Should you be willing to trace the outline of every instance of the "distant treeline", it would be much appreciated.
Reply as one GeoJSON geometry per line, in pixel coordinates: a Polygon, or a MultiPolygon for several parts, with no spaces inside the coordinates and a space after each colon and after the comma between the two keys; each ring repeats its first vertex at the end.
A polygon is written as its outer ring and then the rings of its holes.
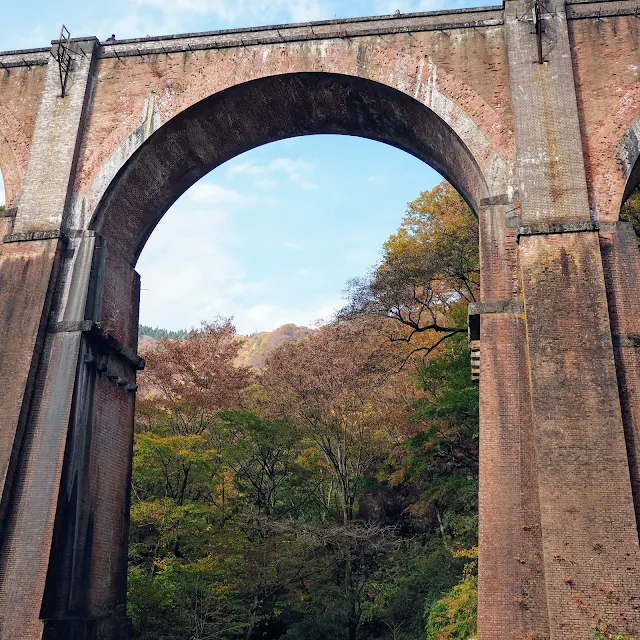
{"type": "Polygon", "coordinates": [[[141,337],[147,335],[157,340],[166,339],[176,339],[181,340],[186,338],[188,334],[188,330],[179,330],[175,331],[162,328],[146,326],[146,325],[139,324],[138,331],[138,336],[141,337]]]}

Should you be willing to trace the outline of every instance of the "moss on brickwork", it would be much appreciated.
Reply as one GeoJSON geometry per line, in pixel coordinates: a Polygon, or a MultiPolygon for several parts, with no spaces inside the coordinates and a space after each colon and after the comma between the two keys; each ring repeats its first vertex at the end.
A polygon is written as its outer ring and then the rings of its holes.
{"type": "Polygon", "coordinates": [[[598,629],[594,629],[592,636],[591,635],[592,640],[637,640],[630,636],[622,634],[618,634],[607,630],[598,629]]]}

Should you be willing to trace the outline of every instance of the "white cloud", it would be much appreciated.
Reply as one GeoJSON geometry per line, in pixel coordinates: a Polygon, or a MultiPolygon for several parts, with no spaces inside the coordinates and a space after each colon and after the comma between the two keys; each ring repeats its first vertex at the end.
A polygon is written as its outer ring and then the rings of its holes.
{"type": "Polygon", "coordinates": [[[205,182],[198,182],[188,192],[188,197],[191,202],[211,206],[216,206],[248,202],[250,198],[246,197],[234,190],[227,189],[219,185],[205,182]]]}
{"type": "Polygon", "coordinates": [[[315,190],[319,189],[319,185],[313,182],[306,179],[300,177],[296,175],[297,176],[291,176],[292,181],[296,184],[302,189],[307,190],[315,190]]]}
{"type": "Polygon", "coordinates": [[[336,300],[313,307],[301,308],[281,306],[274,304],[258,304],[244,310],[242,314],[242,324],[238,326],[241,333],[250,333],[256,329],[270,331],[288,323],[292,323],[302,326],[316,326],[328,321],[337,310],[343,306],[342,302],[336,300]]]}
{"type": "Polygon", "coordinates": [[[298,160],[287,157],[279,157],[266,164],[260,165],[251,160],[236,164],[230,167],[228,171],[230,175],[238,174],[259,175],[277,172],[282,172],[289,175],[294,175],[311,172],[314,168],[314,164],[304,160],[298,160]]]}
{"type": "Polygon", "coordinates": [[[325,19],[330,16],[332,11],[331,3],[321,0],[217,0],[213,2],[209,0],[134,0],[136,5],[157,10],[166,15],[186,17],[195,16],[212,16],[223,22],[236,23],[241,19],[245,22],[257,21],[263,24],[277,17],[281,17],[294,22],[298,22],[325,19]]]}
{"type": "MultiPolygon", "coordinates": [[[[136,268],[141,275],[141,322],[173,329],[197,327],[203,319],[210,319],[216,316],[233,317],[239,333],[246,334],[259,330],[272,330],[289,322],[312,327],[318,320],[329,318],[343,303],[332,299],[301,299],[299,303],[275,300],[283,295],[281,283],[267,279],[249,279],[247,272],[235,256],[234,243],[239,240],[234,225],[218,212],[195,206],[187,199],[178,202],[155,230],[136,268]]],[[[295,250],[305,248],[295,242],[281,242],[286,249],[295,250]]],[[[300,269],[297,273],[303,276],[309,273],[310,269],[300,269]]]]}
{"type": "MultiPolygon", "coordinates": [[[[295,185],[304,190],[315,190],[320,187],[310,179],[308,175],[313,173],[315,168],[315,164],[305,160],[286,157],[279,157],[268,163],[260,165],[252,161],[247,161],[232,165],[228,170],[228,175],[231,177],[235,175],[251,175],[260,176],[278,174],[284,174],[295,185]]],[[[257,185],[263,188],[273,188],[276,183],[274,179],[262,178],[256,181],[257,185]]]]}
{"type": "Polygon", "coordinates": [[[265,178],[263,179],[257,179],[254,183],[257,187],[266,190],[274,189],[277,184],[275,180],[265,178]]]}
{"type": "Polygon", "coordinates": [[[376,175],[372,175],[367,178],[369,183],[377,185],[383,185],[388,183],[388,178],[384,176],[376,175]]]}

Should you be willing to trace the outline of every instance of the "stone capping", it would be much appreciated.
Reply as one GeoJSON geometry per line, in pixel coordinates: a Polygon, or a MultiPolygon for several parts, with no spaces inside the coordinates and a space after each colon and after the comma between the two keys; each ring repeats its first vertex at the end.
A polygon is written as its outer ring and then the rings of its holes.
{"type": "Polygon", "coordinates": [[[146,362],[135,351],[119,342],[115,337],[103,330],[99,323],[92,320],[82,320],[80,321],[62,321],[54,323],[49,327],[49,333],[60,333],[81,332],[86,334],[89,339],[93,340],[122,358],[136,370],[140,370],[144,369],[146,362]]]}
{"type": "Polygon", "coordinates": [[[421,12],[402,13],[398,15],[390,14],[381,15],[313,21],[294,23],[284,23],[251,27],[216,30],[201,32],[191,32],[150,37],[125,39],[102,43],[103,46],[115,46],[123,44],[140,43],[152,43],[156,41],[161,41],[226,35],[243,34],[277,30],[330,26],[351,25],[361,23],[372,23],[390,20],[399,21],[418,18],[433,18],[445,16],[457,16],[469,14],[478,14],[504,11],[501,4],[478,7],[421,12]]]}
{"type": "Polygon", "coordinates": [[[468,315],[501,314],[507,314],[516,315],[524,313],[524,305],[523,301],[517,300],[496,300],[498,301],[475,302],[468,303],[468,315]]]}
{"type": "Polygon", "coordinates": [[[640,334],[628,334],[612,333],[613,346],[622,348],[626,347],[635,348],[640,348],[640,334]]]}
{"type": "Polygon", "coordinates": [[[17,213],[17,208],[13,207],[15,208],[3,209],[5,210],[0,210],[0,218],[4,217],[15,218],[15,217],[17,213]]]}
{"type": "Polygon", "coordinates": [[[606,221],[593,222],[589,221],[575,221],[577,222],[559,223],[537,223],[518,227],[517,240],[522,236],[539,235],[547,235],[568,233],[589,232],[615,232],[619,225],[623,225],[628,224],[624,221],[618,221],[614,222],[606,221]]]}
{"type": "Polygon", "coordinates": [[[47,65],[50,58],[50,47],[22,51],[18,50],[0,52],[0,71],[5,71],[8,75],[12,68],[22,67],[43,66],[47,65]]]}
{"type": "Polygon", "coordinates": [[[513,198],[505,193],[486,198],[482,198],[480,201],[480,207],[487,207],[499,205],[509,205],[513,203],[513,198]]]}
{"type": "Polygon", "coordinates": [[[640,17],[640,6],[636,0],[566,0],[566,16],[568,20],[595,18],[617,17],[633,15],[640,17]]]}
{"type": "Polygon", "coordinates": [[[332,30],[314,31],[313,26],[301,27],[294,33],[281,32],[277,29],[257,34],[250,34],[245,38],[237,34],[216,38],[211,41],[197,41],[192,44],[183,40],[176,43],[167,45],[146,41],[143,47],[132,47],[129,43],[119,49],[107,49],[105,44],[99,55],[99,59],[137,57],[148,55],[158,55],[178,53],[193,53],[200,51],[240,47],[338,39],[346,39],[369,36],[376,36],[470,28],[501,26],[504,20],[498,18],[455,23],[427,23],[399,26],[363,28],[349,31],[345,29],[338,31],[332,30]]]}
{"type": "Polygon", "coordinates": [[[597,223],[582,221],[561,223],[537,223],[518,227],[518,237],[532,235],[544,235],[583,232],[588,232],[599,231],[597,223]]]}
{"type": "Polygon", "coordinates": [[[38,231],[9,234],[4,237],[3,242],[7,243],[37,241],[54,239],[58,239],[64,243],[68,243],[68,237],[59,230],[48,230],[46,231],[38,231]]]}

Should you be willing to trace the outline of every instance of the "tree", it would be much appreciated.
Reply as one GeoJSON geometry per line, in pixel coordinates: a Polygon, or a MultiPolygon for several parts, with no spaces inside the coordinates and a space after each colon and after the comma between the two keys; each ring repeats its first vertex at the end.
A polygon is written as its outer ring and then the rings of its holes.
{"type": "Polygon", "coordinates": [[[234,365],[240,344],[230,320],[218,319],[210,323],[203,323],[200,329],[192,330],[184,340],[163,339],[159,341],[157,348],[142,353],[148,365],[139,377],[138,425],[147,425],[154,421],[162,420],[173,435],[201,435],[214,421],[221,410],[241,405],[241,392],[250,382],[248,370],[234,365]]]}
{"type": "Polygon", "coordinates": [[[352,325],[339,323],[326,326],[296,344],[285,344],[274,351],[268,361],[260,381],[266,391],[270,410],[279,416],[288,416],[296,425],[301,435],[315,444],[321,453],[332,480],[326,492],[329,504],[334,494],[338,499],[344,524],[354,520],[354,509],[365,472],[379,454],[381,441],[385,439],[384,424],[384,408],[379,401],[389,369],[389,358],[376,339],[366,335],[352,325]]]}
{"type": "Polygon", "coordinates": [[[476,299],[479,287],[479,252],[477,219],[459,194],[448,183],[444,182],[433,189],[422,193],[419,198],[409,203],[407,212],[397,233],[392,235],[385,244],[382,262],[366,277],[352,280],[348,286],[350,302],[338,315],[344,319],[366,316],[376,318],[392,342],[412,343],[413,347],[402,363],[417,352],[429,353],[451,336],[466,332],[466,304],[476,299]]]}

